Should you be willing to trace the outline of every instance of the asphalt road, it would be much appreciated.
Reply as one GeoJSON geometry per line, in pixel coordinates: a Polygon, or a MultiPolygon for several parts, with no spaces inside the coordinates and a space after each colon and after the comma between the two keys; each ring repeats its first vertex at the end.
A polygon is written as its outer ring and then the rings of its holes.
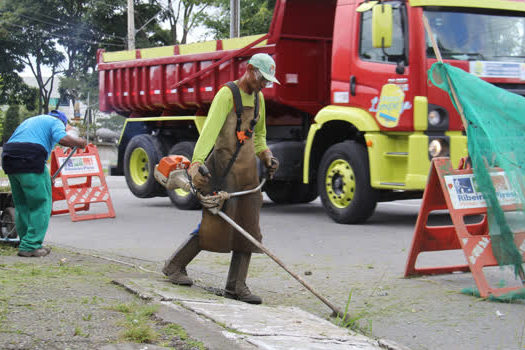
{"type": "MultiPolygon", "coordinates": [[[[373,217],[364,225],[338,225],[326,216],[319,200],[303,205],[275,205],[266,198],[260,219],[265,246],[321,293],[341,308],[349,301],[349,313],[355,317],[355,326],[374,336],[390,339],[414,349],[525,349],[525,302],[521,301],[513,304],[489,302],[461,294],[461,288],[476,286],[470,273],[465,273],[407,279],[403,278],[406,261],[421,201],[413,200],[380,203],[373,217]]],[[[200,219],[201,211],[179,211],[174,208],[168,198],[137,199],[126,188],[124,177],[107,177],[117,218],[74,222],[67,215],[53,216],[46,239],[49,243],[91,250],[110,256],[129,256],[156,263],[159,270],[165,260],[196,226],[200,219]]],[[[326,318],[331,311],[265,255],[258,255],[253,258],[248,283],[252,291],[262,296],[267,305],[294,305],[326,318]]],[[[230,255],[202,252],[189,266],[188,271],[200,286],[222,288],[225,282],[230,255]]],[[[461,251],[428,253],[421,256],[417,266],[463,264],[465,260],[461,251]]],[[[488,271],[495,283],[505,279],[506,283],[516,283],[508,271],[495,268],[488,271]]],[[[446,213],[439,212],[431,216],[434,223],[448,222],[446,213]]],[[[105,207],[101,204],[92,206],[90,213],[104,211],[105,207]]]]}

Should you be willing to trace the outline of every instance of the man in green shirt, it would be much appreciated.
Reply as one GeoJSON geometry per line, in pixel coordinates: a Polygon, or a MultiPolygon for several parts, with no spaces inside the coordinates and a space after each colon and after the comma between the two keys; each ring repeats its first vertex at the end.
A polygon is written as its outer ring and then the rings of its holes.
{"type": "MultiPolygon", "coordinates": [[[[270,82],[279,83],[275,77],[275,63],[271,56],[264,54],[255,54],[249,61],[244,75],[237,81],[228,84],[219,90],[212,103],[205,124],[195,147],[191,165],[188,172],[195,187],[203,193],[218,191],[234,192],[252,189],[259,185],[256,155],[268,170],[270,178],[278,168],[278,161],[273,156],[266,143],[266,114],[263,94],[260,91],[270,82]],[[198,170],[203,163],[210,170],[211,177],[202,176],[198,170]]],[[[225,290],[225,296],[249,303],[258,304],[262,302],[261,298],[251,293],[245,283],[252,252],[260,252],[257,248],[219,217],[204,209],[201,224],[167,261],[164,267],[163,272],[171,282],[181,285],[190,285],[194,282],[187,276],[186,265],[202,250],[217,252],[233,252],[225,290]]],[[[223,208],[224,212],[259,241],[263,239],[259,226],[259,214],[262,203],[262,195],[260,191],[247,195],[228,199],[223,208]]]]}

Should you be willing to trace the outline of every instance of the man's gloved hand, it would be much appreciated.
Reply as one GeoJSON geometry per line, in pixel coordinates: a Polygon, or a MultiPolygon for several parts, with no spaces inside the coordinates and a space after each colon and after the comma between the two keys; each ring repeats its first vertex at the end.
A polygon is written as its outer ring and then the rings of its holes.
{"type": "Polygon", "coordinates": [[[265,151],[260,152],[258,156],[261,161],[265,166],[267,168],[268,174],[268,179],[272,179],[276,171],[278,170],[279,166],[279,161],[273,155],[270,149],[266,149],[265,151]]]}
{"type": "Polygon", "coordinates": [[[191,164],[188,170],[188,173],[191,178],[194,187],[200,190],[201,189],[205,187],[208,183],[209,182],[209,178],[210,177],[201,175],[199,171],[199,167],[201,166],[201,163],[197,162],[191,164]]]}

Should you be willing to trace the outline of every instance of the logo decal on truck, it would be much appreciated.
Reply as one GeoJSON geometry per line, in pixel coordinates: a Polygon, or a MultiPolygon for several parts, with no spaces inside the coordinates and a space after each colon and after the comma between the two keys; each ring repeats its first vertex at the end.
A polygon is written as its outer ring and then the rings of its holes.
{"type": "Polygon", "coordinates": [[[385,84],[382,89],[377,111],[376,118],[380,124],[387,128],[391,128],[396,127],[399,123],[400,116],[403,110],[404,99],[405,95],[401,88],[397,85],[393,84],[385,84]]]}

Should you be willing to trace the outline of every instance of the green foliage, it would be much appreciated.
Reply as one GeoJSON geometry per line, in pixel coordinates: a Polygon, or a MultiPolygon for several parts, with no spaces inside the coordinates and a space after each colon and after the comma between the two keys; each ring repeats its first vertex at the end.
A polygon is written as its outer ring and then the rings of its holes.
{"type": "MultiPolygon", "coordinates": [[[[240,36],[245,36],[257,34],[263,34],[268,32],[271,21],[276,0],[241,0],[240,9],[241,9],[240,32],[240,36]]],[[[211,29],[214,34],[216,39],[228,38],[230,31],[230,0],[218,0],[217,3],[219,10],[217,14],[204,19],[203,24],[211,29]]]]}
{"type": "Polygon", "coordinates": [[[359,322],[363,317],[366,313],[365,311],[361,311],[356,314],[351,315],[349,311],[349,307],[351,302],[353,290],[351,290],[347,301],[343,315],[337,315],[335,320],[338,325],[342,327],[361,332],[367,334],[365,333],[371,334],[372,328],[371,320],[369,321],[367,330],[362,328],[359,322]]]}
{"type": "Polygon", "coordinates": [[[113,114],[108,117],[104,118],[98,118],[97,121],[97,126],[100,128],[106,128],[116,132],[120,132],[124,126],[125,118],[121,116],[116,114],[113,114]]]}
{"type": "Polygon", "coordinates": [[[30,110],[25,106],[20,106],[19,113],[19,117],[20,123],[27,119],[36,115],[38,115],[38,113],[34,110],[30,110]]]}
{"type": "Polygon", "coordinates": [[[44,14],[53,18],[61,18],[57,10],[58,0],[42,0],[38,1],[26,0],[0,2],[0,31],[4,34],[3,39],[14,50],[5,50],[9,60],[20,72],[21,66],[29,66],[38,83],[40,96],[39,111],[43,109],[46,113],[55,77],[58,73],[59,65],[66,59],[57,46],[57,24],[50,25],[37,16],[44,14]],[[42,68],[45,66],[50,67],[52,72],[50,78],[44,78],[42,68]]]}
{"type": "Polygon", "coordinates": [[[167,21],[170,27],[169,32],[170,38],[169,42],[172,44],[183,44],[187,43],[188,35],[193,28],[203,23],[204,19],[208,17],[206,11],[211,8],[219,6],[222,0],[167,0],[168,5],[162,15],[162,20],[167,21]],[[182,29],[180,32],[179,28],[182,29]]]}
{"type": "Polygon", "coordinates": [[[18,105],[11,105],[8,109],[5,115],[3,126],[3,138],[2,138],[4,143],[8,141],[11,136],[20,123],[19,109],[20,109],[18,105]]]}
{"type": "Polygon", "coordinates": [[[92,107],[98,106],[98,73],[94,71],[85,73],[79,72],[70,77],[60,77],[60,86],[59,90],[61,98],[66,98],[75,101],[83,101],[87,104],[92,107]]]}
{"type": "Polygon", "coordinates": [[[21,77],[19,77],[17,73],[13,71],[7,72],[1,72],[4,67],[0,67],[0,78],[3,82],[0,86],[0,105],[9,104],[25,104],[31,109],[35,109],[38,93],[38,89],[32,88],[25,84],[21,77]]]}

